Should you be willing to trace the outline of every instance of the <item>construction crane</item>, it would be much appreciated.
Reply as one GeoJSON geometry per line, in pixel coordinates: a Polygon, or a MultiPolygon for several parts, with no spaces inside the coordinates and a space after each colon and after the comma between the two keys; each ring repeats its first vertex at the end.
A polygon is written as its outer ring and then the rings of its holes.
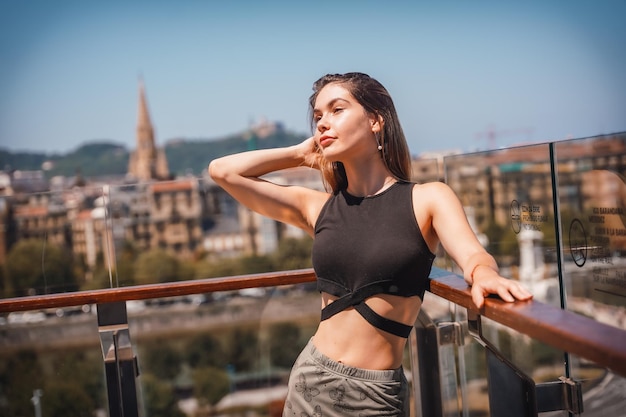
{"type": "Polygon", "coordinates": [[[492,150],[497,148],[497,139],[503,137],[525,135],[525,140],[529,141],[534,129],[532,128],[501,129],[496,129],[492,124],[484,131],[476,133],[475,138],[477,142],[482,141],[486,139],[488,149],[492,150]]]}

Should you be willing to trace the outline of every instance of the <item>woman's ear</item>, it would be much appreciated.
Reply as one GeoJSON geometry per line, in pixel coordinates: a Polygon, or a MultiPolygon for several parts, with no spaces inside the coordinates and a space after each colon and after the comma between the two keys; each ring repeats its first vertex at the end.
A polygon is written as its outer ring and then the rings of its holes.
{"type": "Polygon", "coordinates": [[[377,133],[381,131],[384,125],[384,120],[381,115],[372,115],[370,119],[371,127],[373,133],[377,133]]]}

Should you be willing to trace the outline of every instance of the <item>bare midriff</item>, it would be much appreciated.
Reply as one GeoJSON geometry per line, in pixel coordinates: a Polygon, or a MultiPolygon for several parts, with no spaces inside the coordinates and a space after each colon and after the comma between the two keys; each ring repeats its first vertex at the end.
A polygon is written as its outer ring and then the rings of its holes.
{"type": "MultiPolygon", "coordinates": [[[[407,339],[388,333],[371,325],[353,308],[349,308],[321,322],[313,338],[313,343],[320,352],[332,359],[346,365],[359,368],[377,370],[396,369],[401,366],[405,347],[407,339]]],[[[410,325],[415,322],[421,305],[420,297],[403,297],[381,294],[366,299],[367,305],[380,315],[386,318],[410,325]]],[[[322,292],[322,308],[333,302],[336,297],[322,292]]]]}

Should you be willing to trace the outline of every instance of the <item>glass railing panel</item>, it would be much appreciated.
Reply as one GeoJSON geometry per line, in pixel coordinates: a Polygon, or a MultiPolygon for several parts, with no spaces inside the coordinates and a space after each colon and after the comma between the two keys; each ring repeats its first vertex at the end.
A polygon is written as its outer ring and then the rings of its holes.
{"type": "MultiPolygon", "coordinates": [[[[260,218],[241,211],[237,203],[218,187],[204,178],[184,177],[173,180],[139,183],[127,183],[122,179],[91,185],[72,186],[67,179],[56,179],[41,184],[42,191],[33,191],[32,179],[28,188],[16,186],[15,194],[0,198],[0,225],[3,231],[0,264],[7,265],[0,273],[0,296],[9,297],[128,286],[137,284],[169,282],[203,277],[199,269],[204,261],[248,255],[267,255],[278,246],[265,244],[263,235],[253,236],[241,232],[243,227],[261,231],[275,241],[281,228],[274,221],[266,227],[260,218]],[[255,246],[265,249],[255,251],[255,246]],[[251,218],[254,224],[246,223],[251,218]]],[[[268,265],[260,265],[254,272],[267,272],[273,269],[268,265]]],[[[292,234],[287,228],[281,237],[292,234]]]]}
{"type": "MultiPolygon", "coordinates": [[[[626,330],[626,263],[623,258],[626,253],[626,181],[626,133],[623,133],[555,143],[556,169],[559,191],[560,218],[563,253],[562,280],[566,309],[590,317],[599,322],[626,330]]],[[[622,415],[626,402],[626,378],[620,377],[579,358],[570,357],[571,378],[582,381],[585,415],[622,415]]]]}
{"type": "Polygon", "coordinates": [[[34,311],[14,312],[0,317],[0,416],[107,415],[107,393],[103,375],[103,362],[94,307],[86,305],[78,308],[61,308],[44,311],[34,311]]]}
{"type": "Polygon", "coordinates": [[[134,232],[138,230],[143,231],[143,226],[147,224],[149,210],[147,206],[147,192],[148,184],[144,183],[117,184],[113,183],[106,186],[105,205],[105,215],[102,220],[106,226],[102,231],[99,238],[102,242],[100,261],[95,269],[93,282],[94,288],[113,288],[127,286],[135,284],[135,270],[134,266],[137,258],[143,249],[143,235],[134,232]]]}
{"type": "MultiPolygon", "coordinates": [[[[482,244],[498,261],[502,275],[519,281],[534,294],[536,300],[556,306],[561,304],[558,276],[557,251],[551,171],[551,156],[549,143],[470,154],[444,157],[445,182],[456,192],[464,208],[471,226],[482,244]]],[[[559,376],[567,373],[562,364],[565,353],[534,344],[530,339],[488,320],[484,320],[482,327],[484,337],[495,346],[513,363],[538,382],[546,380],[545,369],[558,369],[559,376]]],[[[485,354],[483,348],[472,340],[466,350],[465,363],[485,363],[485,354]]],[[[467,380],[472,382],[472,375],[466,375],[467,380]]],[[[480,379],[475,384],[485,382],[480,379]]]]}
{"type": "MultiPolygon", "coordinates": [[[[99,257],[100,263],[94,267],[93,288],[120,287],[135,285],[172,282],[206,277],[207,268],[213,270],[212,277],[257,272],[270,272],[273,266],[259,258],[255,271],[245,267],[238,270],[228,270],[227,264],[231,264],[230,260],[250,255],[254,258],[254,241],[264,239],[241,232],[246,227],[260,231],[262,221],[259,217],[241,209],[237,203],[218,187],[202,178],[185,177],[169,181],[148,182],[127,184],[112,184],[105,188],[106,211],[103,221],[106,225],[100,237],[103,243],[99,257]],[[255,221],[253,225],[246,224],[251,220],[255,221]]],[[[273,221],[274,233],[278,228],[273,221]]]]}
{"type": "Polygon", "coordinates": [[[446,182],[457,194],[466,212],[469,222],[482,244],[497,260],[503,275],[520,281],[542,302],[558,306],[560,302],[557,275],[553,191],[550,172],[550,151],[548,143],[465,155],[448,156],[444,160],[446,182]]]}
{"type": "Polygon", "coordinates": [[[568,309],[592,316],[597,320],[626,330],[626,328],[626,250],[626,139],[626,134],[605,136],[555,143],[556,166],[558,177],[560,213],[563,241],[563,259],[564,291],[567,296],[568,309]]]}
{"type": "Polygon", "coordinates": [[[91,246],[99,244],[93,238],[94,234],[99,226],[96,213],[103,210],[101,206],[103,187],[98,185],[74,185],[66,183],[67,179],[55,178],[40,187],[47,191],[31,191],[35,184],[31,181],[27,182],[29,187],[21,188],[16,185],[13,195],[2,197],[4,208],[0,214],[1,237],[3,245],[0,249],[1,263],[5,267],[0,270],[0,295],[5,298],[66,292],[78,290],[89,284],[91,264],[97,263],[97,250],[90,251],[91,246]]]}

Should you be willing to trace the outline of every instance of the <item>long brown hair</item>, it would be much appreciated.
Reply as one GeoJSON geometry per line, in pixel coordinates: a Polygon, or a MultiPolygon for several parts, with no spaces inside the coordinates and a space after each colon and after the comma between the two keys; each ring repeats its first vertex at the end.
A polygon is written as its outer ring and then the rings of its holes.
{"type": "MultiPolygon", "coordinates": [[[[383,120],[382,127],[378,140],[382,146],[381,154],[385,165],[392,175],[399,180],[409,181],[411,177],[411,161],[409,149],[391,96],[382,84],[367,74],[356,72],[342,74],[326,74],[313,84],[313,93],[309,99],[311,127],[314,132],[316,125],[313,118],[315,102],[320,91],[327,85],[333,83],[342,84],[366,111],[383,120]]],[[[329,162],[322,157],[320,149],[320,159],[318,163],[325,186],[335,192],[348,186],[348,180],[342,162],[329,162]]]]}

